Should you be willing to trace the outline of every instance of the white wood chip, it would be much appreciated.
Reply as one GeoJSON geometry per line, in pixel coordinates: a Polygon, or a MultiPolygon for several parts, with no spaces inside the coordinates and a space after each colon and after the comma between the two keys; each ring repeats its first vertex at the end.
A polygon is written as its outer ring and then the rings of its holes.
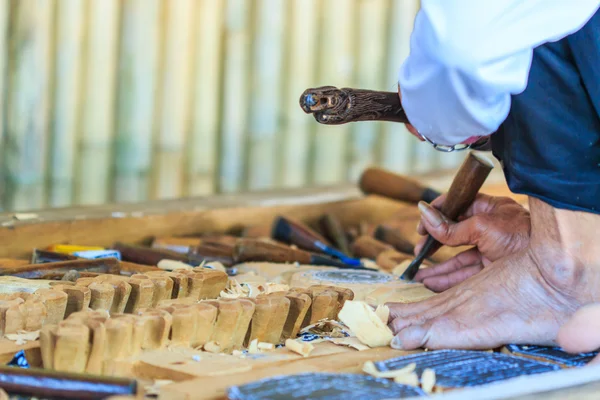
{"type": "Polygon", "coordinates": [[[299,342],[295,340],[291,339],[287,339],[285,343],[286,348],[291,351],[306,357],[314,350],[314,346],[310,343],[304,342],[299,342]]]}
{"type": "Polygon", "coordinates": [[[369,305],[361,301],[346,301],[342,309],[339,313],[339,318],[356,336],[364,344],[372,348],[376,347],[389,346],[393,338],[393,334],[389,327],[381,319],[369,305]]]}
{"type": "Polygon", "coordinates": [[[434,370],[429,368],[425,368],[421,376],[421,386],[424,392],[429,393],[427,394],[432,393],[434,387],[436,382],[436,375],[434,370]]]}

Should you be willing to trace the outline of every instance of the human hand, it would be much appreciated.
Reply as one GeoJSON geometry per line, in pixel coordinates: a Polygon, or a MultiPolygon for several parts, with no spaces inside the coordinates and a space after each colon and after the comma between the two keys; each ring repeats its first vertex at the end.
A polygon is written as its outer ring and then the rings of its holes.
{"type": "MultiPolygon", "coordinates": [[[[424,283],[426,287],[437,292],[444,291],[477,273],[492,262],[523,249],[528,245],[531,227],[529,213],[526,209],[510,198],[504,197],[494,197],[483,194],[478,194],[474,202],[465,213],[459,218],[459,222],[450,221],[439,211],[446,198],[445,194],[432,201],[431,205],[423,202],[418,203],[421,214],[421,220],[417,229],[421,235],[430,234],[441,243],[453,247],[467,245],[475,247],[433,267],[421,269],[415,276],[415,280],[424,283]]],[[[415,255],[419,252],[427,238],[423,238],[415,248],[415,255]]]]}

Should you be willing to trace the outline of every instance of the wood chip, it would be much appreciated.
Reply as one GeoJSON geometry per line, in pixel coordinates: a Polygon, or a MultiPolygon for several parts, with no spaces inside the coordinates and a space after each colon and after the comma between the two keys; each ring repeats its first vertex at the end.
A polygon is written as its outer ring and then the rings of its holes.
{"type": "Polygon", "coordinates": [[[434,370],[429,368],[425,368],[421,376],[421,387],[425,393],[432,393],[434,386],[435,388],[436,379],[436,375],[434,370]]]}
{"type": "Polygon", "coordinates": [[[400,384],[417,387],[419,386],[419,380],[417,375],[415,371],[410,373],[398,376],[394,378],[394,382],[400,384]]]}
{"type": "Polygon", "coordinates": [[[259,350],[264,350],[269,351],[274,349],[275,347],[276,346],[272,343],[260,342],[257,345],[257,346],[259,350]]]}
{"type": "Polygon", "coordinates": [[[413,260],[411,259],[407,259],[409,260],[405,260],[400,263],[393,268],[392,273],[393,275],[400,276],[402,275],[413,260]]]}
{"type": "Polygon", "coordinates": [[[258,339],[255,339],[251,341],[248,346],[248,353],[251,354],[255,354],[259,353],[258,343],[258,339]]]}
{"type": "Polygon", "coordinates": [[[309,354],[314,350],[314,346],[310,343],[305,342],[301,342],[291,339],[287,339],[285,343],[286,348],[291,351],[301,355],[304,357],[308,357],[309,354]]]}
{"type": "MultiPolygon", "coordinates": [[[[371,361],[367,361],[363,366],[363,372],[377,378],[394,378],[400,377],[404,375],[410,374],[414,372],[416,367],[416,363],[412,363],[400,369],[389,371],[380,371],[376,368],[375,364],[371,361]]],[[[417,387],[418,385],[418,378],[417,380],[417,387]]]]}
{"type": "Polygon", "coordinates": [[[30,332],[20,331],[16,333],[9,334],[5,334],[5,336],[8,340],[15,341],[15,345],[23,345],[27,343],[25,342],[38,340],[40,336],[40,330],[30,332]]]}
{"type": "Polygon", "coordinates": [[[350,328],[350,329],[362,343],[372,348],[376,347],[389,346],[393,338],[393,334],[389,327],[380,318],[371,307],[364,302],[358,301],[346,301],[342,309],[339,314],[339,319],[350,328]]]}
{"type": "Polygon", "coordinates": [[[375,312],[382,322],[387,325],[389,318],[390,312],[389,308],[385,305],[378,305],[375,311],[375,312]]]}
{"type": "Polygon", "coordinates": [[[346,337],[342,338],[331,338],[327,340],[337,345],[346,346],[353,348],[359,351],[369,350],[371,348],[361,343],[359,339],[356,337],[346,337]]]}

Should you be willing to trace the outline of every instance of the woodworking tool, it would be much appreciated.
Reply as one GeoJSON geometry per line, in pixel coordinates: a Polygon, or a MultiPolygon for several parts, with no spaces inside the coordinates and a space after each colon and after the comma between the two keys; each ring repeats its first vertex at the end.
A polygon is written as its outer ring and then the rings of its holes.
{"type": "Polygon", "coordinates": [[[373,167],[365,170],[362,174],[359,180],[359,187],[364,194],[373,194],[397,200],[416,204],[420,201],[431,202],[440,195],[439,191],[423,186],[417,182],[404,176],[390,172],[380,168],[373,167]]]}
{"type": "Polygon", "coordinates": [[[277,217],[273,224],[271,237],[282,242],[295,245],[308,251],[316,251],[339,259],[344,264],[348,266],[361,267],[362,263],[360,259],[353,258],[330,246],[325,239],[318,234],[307,227],[301,224],[284,217],[277,217]]]}
{"type": "MultiPolygon", "coordinates": [[[[456,220],[460,215],[464,213],[473,202],[481,187],[494,167],[493,163],[486,157],[470,152],[458,171],[451,185],[446,198],[440,210],[441,213],[451,220],[456,220]]],[[[425,259],[438,250],[441,244],[429,234],[425,243],[418,255],[407,268],[401,277],[404,280],[412,280],[418,271],[420,266],[425,259]]]]}

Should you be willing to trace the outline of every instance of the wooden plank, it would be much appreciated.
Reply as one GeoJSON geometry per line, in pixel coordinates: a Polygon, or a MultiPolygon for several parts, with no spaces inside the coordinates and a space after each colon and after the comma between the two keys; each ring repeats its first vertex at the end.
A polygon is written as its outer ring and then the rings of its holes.
{"type": "Polygon", "coordinates": [[[247,120],[248,116],[249,74],[251,47],[251,0],[227,0],[226,4],[225,35],[225,49],[222,123],[220,148],[219,185],[218,190],[227,193],[238,191],[244,187],[244,149],[247,138],[247,120]]]}
{"type": "Polygon", "coordinates": [[[148,198],[149,193],[153,130],[156,107],[155,100],[156,78],[160,48],[159,36],[161,25],[160,15],[162,2],[158,0],[122,0],[121,30],[122,34],[119,52],[117,104],[117,129],[116,133],[114,191],[113,200],[120,202],[142,201],[148,198]]]}
{"type": "Polygon", "coordinates": [[[88,0],[85,21],[86,36],[85,41],[85,53],[82,67],[83,72],[81,111],[81,130],[78,144],[77,168],[75,192],[75,204],[103,204],[109,200],[110,191],[112,144],[114,129],[117,55],[118,51],[120,4],[119,0],[88,0]]]}
{"type": "Polygon", "coordinates": [[[224,2],[211,0],[198,0],[197,5],[195,63],[194,68],[195,72],[193,86],[194,91],[193,108],[193,122],[191,135],[189,141],[188,168],[188,194],[194,196],[212,194],[216,187],[218,160],[218,141],[220,118],[222,62],[221,51],[223,44],[223,34],[224,2]]]}
{"type": "MultiPolygon", "coordinates": [[[[357,66],[357,87],[374,90],[387,90],[384,71],[386,51],[387,15],[389,5],[387,0],[360,0],[358,4],[358,26],[359,30],[357,66]]],[[[351,125],[351,134],[348,151],[349,179],[353,182],[357,181],[364,169],[376,163],[378,146],[380,132],[384,124],[391,123],[371,122],[359,122],[351,125]]]]}
{"type": "Polygon", "coordinates": [[[262,190],[274,187],[275,181],[277,145],[277,135],[280,130],[282,60],[283,54],[284,20],[287,0],[257,0],[257,6],[255,28],[253,37],[254,47],[252,82],[252,96],[250,104],[249,135],[247,146],[248,156],[248,189],[253,190],[262,190]]]}
{"type": "Polygon", "coordinates": [[[80,109],[81,67],[83,44],[84,0],[66,0],[57,2],[56,17],[56,30],[54,68],[54,86],[52,102],[52,123],[50,131],[50,148],[49,189],[48,204],[52,207],[63,207],[72,205],[77,137],[79,125],[80,109]]]}
{"type": "MultiPolygon", "coordinates": [[[[0,126],[4,127],[5,125],[4,115],[6,78],[6,69],[8,61],[8,39],[7,35],[8,31],[9,6],[10,2],[4,1],[0,3],[0,94],[2,101],[2,106],[0,106],[0,126]]],[[[0,135],[0,177],[4,177],[5,157],[3,150],[5,146],[4,142],[5,138],[4,135],[0,135]]],[[[4,189],[5,185],[0,184],[0,213],[3,209],[4,189]]]]}
{"type": "Polygon", "coordinates": [[[159,83],[162,87],[159,113],[158,134],[155,147],[156,151],[152,168],[154,179],[154,192],[152,198],[175,198],[184,195],[184,163],[186,152],[186,141],[190,126],[190,105],[189,101],[191,93],[191,63],[193,59],[192,47],[194,7],[195,0],[179,0],[165,2],[166,13],[164,53],[162,60],[163,67],[160,74],[159,83]]]}
{"type": "MultiPolygon", "coordinates": [[[[323,4],[324,8],[320,36],[322,42],[319,57],[319,79],[320,85],[329,85],[345,87],[352,87],[355,64],[355,35],[354,15],[356,8],[356,0],[329,0],[323,4]]],[[[345,159],[345,152],[350,130],[348,125],[331,126],[319,125],[316,129],[316,135],[314,139],[314,155],[312,177],[313,182],[320,185],[346,181],[347,175],[345,159]]]]}
{"type": "Polygon", "coordinates": [[[361,372],[363,364],[367,361],[379,361],[411,353],[384,347],[360,351],[347,352],[342,356],[336,354],[318,357],[290,360],[284,364],[280,364],[270,367],[253,369],[247,372],[219,377],[208,377],[195,379],[162,387],[158,399],[187,400],[196,400],[221,399],[226,393],[227,388],[236,385],[240,385],[269,377],[309,372],[336,372],[357,373],[361,372]]]}
{"type": "Polygon", "coordinates": [[[315,86],[317,60],[314,56],[315,51],[318,47],[318,23],[320,16],[321,6],[319,0],[292,0],[288,11],[288,41],[286,55],[286,74],[283,83],[285,87],[284,105],[282,110],[284,123],[282,142],[282,149],[279,153],[278,162],[278,187],[299,187],[307,183],[309,166],[309,157],[311,133],[315,129],[317,124],[312,117],[306,115],[300,110],[298,101],[302,92],[308,88],[315,86]]]}
{"type": "Polygon", "coordinates": [[[4,153],[6,187],[4,203],[11,210],[35,209],[43,207],[46,201],[45,180],[47,168],[48,117],[51,69],[51,41],[55,1],[33,0],[12,0],[10,4],[10,36],[7,90],[6,135],[4,153]]]}
{"type": "MultiPolygon", "coordinates": [[[[401,65],[409,53],[409,41],[415,16],[418,9],[418,0],[405,0],[401,1],[392,1],[390,12],[391,16],[388,49],[387,81],[390,85],[389,90],[397,90],[398,74],[401,65]]],[[[383,126],[381,165],[385,168],[403,174],[410,174],[413,170],[413,147],[419,143],[406,129],[404,125],[391,123],[383,126]]]]}

